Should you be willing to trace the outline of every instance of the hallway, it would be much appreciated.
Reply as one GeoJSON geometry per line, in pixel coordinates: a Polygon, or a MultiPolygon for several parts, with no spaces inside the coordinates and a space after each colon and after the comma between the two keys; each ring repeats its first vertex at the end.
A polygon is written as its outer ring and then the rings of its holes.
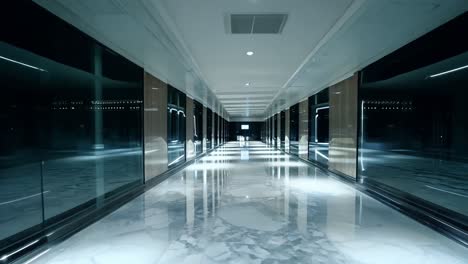
{"type": "Polygon", "coordinates": [[[117,263],[282,263],[439,263],[468,263],[468,249],[371,198],[321,170],[259,142],[251,142],[243,146],[236,142],[229,142],[185,168],[104,218],[63,242],[44,251],[28,263],[88,264],[117,263]]]}

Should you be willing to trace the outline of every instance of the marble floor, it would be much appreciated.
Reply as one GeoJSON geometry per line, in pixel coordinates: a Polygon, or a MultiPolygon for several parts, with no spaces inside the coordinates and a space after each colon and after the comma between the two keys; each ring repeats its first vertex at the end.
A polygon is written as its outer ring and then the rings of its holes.
{"type": "Polygon", "coordinates": [[[232,142],[224,145],[123,206],[111,214],[59,244],[46,249],[25,263],[95,264],[144,263],[360,263],[409,263],[413,264],[424,263],[468,263],[468,249],[371,198],[318,169],[259,142],[252,142],[244,146],[232,142]]]}

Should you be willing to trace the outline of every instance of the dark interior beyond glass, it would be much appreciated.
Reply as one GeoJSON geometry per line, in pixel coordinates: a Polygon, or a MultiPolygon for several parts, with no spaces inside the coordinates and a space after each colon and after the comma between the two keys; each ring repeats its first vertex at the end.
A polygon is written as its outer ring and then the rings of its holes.
{"type": "Polygon", "coordinates": [[[281,142],[280,147],[283,151],[285,148],[285,111],[281,111],[280,116],[280,140],[281,142]]]}
{"type": "Polygon", "coordinates": [[[198,155],[202,153],[203,149],[202,145],[203,137],[203,106],[200,102],[194,101],[194,113],[193,118],[194,128],[193,126],[194,134],[194,141],[196,153],[198,155]]]}
{"type": "Polygon", "coordinates": [[[277,125],[278,119],[278,114],[275,114],[273,117],[273,145],[276,147],[278,147],[277,143],[278,135],[278,129],[277,125]]]}
{"type": "Polygon", "coordinates": [[[273,123],[273,116],[268,119],[269,121],[269,130],[270,144],[273,144],[274,138],[273,123]]]}
{"type": "Polygon", "coordinates": [[[229,132],[228,132],[230,141],[237,141],[239,136],[243,136],[246,141],[247,139],[251,141],[256,140],[261,140],[261,136],[262,126],[264,122],[229,122],[228,125],[229,132]],[[242,125],[248,125],[250,129],[242,129],[242,125]]]}
{"type": "Polygon", "coordinates": [[[290,114],[290,153],[296,155],[298,155],[299,148],[298,144],[299,138],[299,104],[294,104],[296,105],[291,106],[289,110],[290,114]]]}
{"type": "Polygon", "coordinates": [[[130,186],[142,184],[142,131],[143,69],[115,53],[30,1],[8,1],[2,7],[10,25],[1,28],[0,57],[0,81],[2,89],[0,123],[0,249],[9,243],[6,238],[18,239],[32,231],[63,219],[68,215],[90,205],[100,205],[102,198],[130,186]]]}
{"type": "Polygon", "coordinates": [[[219,140],[218,142],[219,134],[219,119],[217,114],[215,112],[214,114],[214,138],[213,136],[214,145],[215,147],[219,145],[219,140]]]}
{"type": "Polygon", "coordinates": [[[448,209],[449,215],[465,223],[468,215],[468,138],[468,40],[464,36],[468,27],[468,14],[459,17],[375,63],[363,71],[360,92],[361,124],[359,163],[359,175],[364,181],[382,184],[411,195],[437,206],[443,211],[448,209]]]}
{"type": "Polygon", "coordinates": [[[213,113],[211,109],[207,108],[207,132],[206,139],[208,148],[210,148],[210,149],[214,147],[213,142],[213,113]]]}
{"type": "Polygon", "coordinates": [[[186,117],[185,113],[186,107],[186,95],[172,86],[168,85],[168,117],[167,121],[168,135],[168,167],[174,166],[180,163],[185,162],[185,152],[186,130],[186,117]]]}
{"type": "Polygon", "coordinates": [[[316,161],[328,166],[328,158],[329,136],[329,89],[327,88],[309,98],[309,160],[316,161]]]}

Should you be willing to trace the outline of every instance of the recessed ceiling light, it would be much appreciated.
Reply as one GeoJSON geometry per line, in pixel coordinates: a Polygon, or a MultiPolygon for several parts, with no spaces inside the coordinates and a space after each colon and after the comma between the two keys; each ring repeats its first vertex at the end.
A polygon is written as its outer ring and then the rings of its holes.
{"type": "Polygon", "coordinates": [[[248,51],[247,50],[246,55],[250,56],[254,55],[254,52],[252,51],[248,51]]]}
{"type": "Polygon", "coordinates": [[[246,86],[250,86],[250,83],[248,82],[244,85],[246,86]]]}

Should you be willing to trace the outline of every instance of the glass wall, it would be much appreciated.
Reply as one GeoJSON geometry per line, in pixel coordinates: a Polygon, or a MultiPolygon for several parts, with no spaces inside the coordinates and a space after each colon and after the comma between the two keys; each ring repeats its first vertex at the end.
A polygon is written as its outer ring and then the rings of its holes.
{"type": "Polygon", "coordinates": [[[64,218],[69,215],[89,206],[101,204],[100,199],[131,186],[141,184],[143,179],[142,164],[142,123],[143,69],[133,64],[30,1],[7,1],[2,7],[9,26],[1,28],[0,65],[2,94],[0,101],[0,249],[27,234],[64,218]]]}
{"type": "Polygon", "coordinates": [[[273,143],[274,147],[278,147],[277,144],[278,132],[278,128],[277,124],[278,120],[278,114],[275,114],[273,117],[273,143]]]}
{"type": "Polygon", "coordinates": [[[213,139],[213,113],[211,109],[207,108],[207,136],[206,134],[207,145],[211,150],[214,146],[213,139]]]}
{"type": "Polygon", "coordinates": [[[300,154],[299,153],[299,148],[298,144],[299,138],[299,104],[294,104],[296,105],[291,106],[289,110],[290,112],[290,153],[296,155],[300,154]]]}
{"type": "Polygon", "coordinates": [[[214,141],[214,145],[215,147],[219,145],[218,137],[219,135],[219,118],[217,114],[215,112],[214,114],[214,133],[213,131],[214,135],[213,139],[214,141]]]}
{"type": "Polygon", "coordinates": [[[309,160],[316,161],[326,165],[328,164],[328,157],[329,135],[329,88],[323,90],[315,95],[309,97],[309,131],[309,160]]]}
{"type": "Polygon", "coordinates": [[[193,128],[194,132],[194,140],[196,155],[198,155],[202,153],[203,149],[202,143],[203,137],[203,105],[200,103],[194,100],[193,122],[194,126],[193,128]]]}
{"type": "Polygon", "coordinates": [[[185,162],[185,152],[186,130],[186,118],[185,114],[186,102],[186,95],[172,86],[168,85],[168,116],[167,120],[168,136],[168,167],[174,166],[180,163],[185,162]]]}
{"type": "Polygon", "coordinates": [[[286,129],[285,122],[285,111],[281,111],[280,116],[280,146],[281,150],[285,150],[285,127],[286,129]]]}
{"type": "Polygon", "coordinates": [[[466,204],[468,200],[468,103],[468,39],[463,37],[468,27],[468,13],[459,17],[378,61],[363,70],[362,81],[359,92],[360,96],[361,123],[359,163],[359,176],[364,182],[380,185],[408,197],[419,200],[421,204],[433,205],[445,217],[449,216],[461,223],[467,224],[468,208],[466,204]]]}
{"type": "Polygon", "coordinates": [[[269,136],[269,144],[271,145],[273,142],[273,134],[272,127],[273,129],[272,124],[272,117],[269,117],[268,120],[268,128],[269,132],[268,130],[269,136]]]}

